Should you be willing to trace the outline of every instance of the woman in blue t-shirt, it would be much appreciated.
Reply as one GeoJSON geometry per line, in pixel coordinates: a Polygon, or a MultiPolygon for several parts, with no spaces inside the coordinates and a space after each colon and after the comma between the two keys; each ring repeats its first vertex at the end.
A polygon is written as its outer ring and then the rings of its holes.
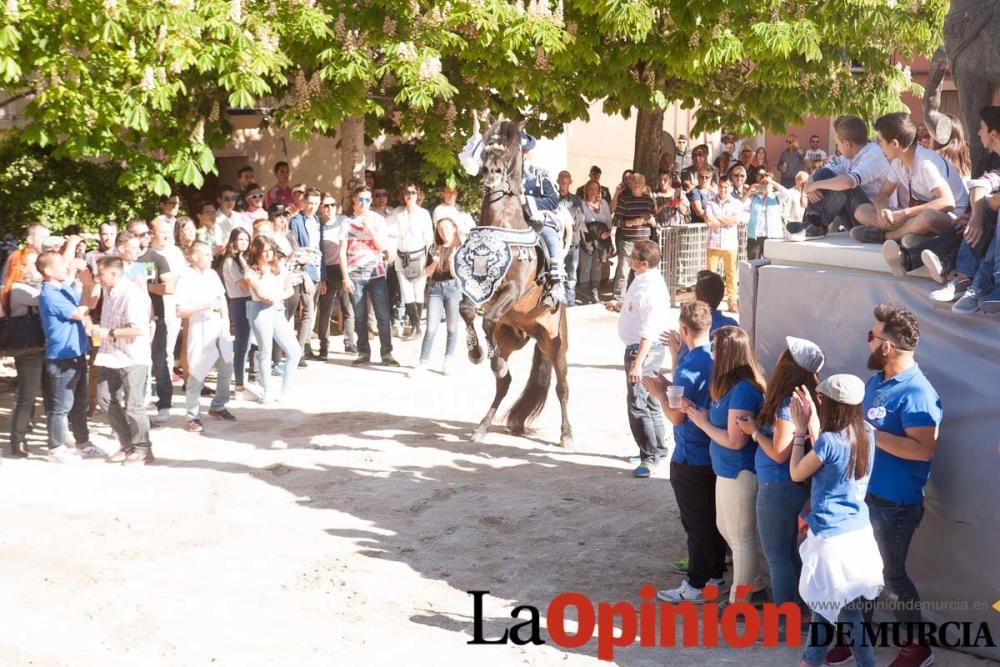
{"type": "Polygon", "coordinates": [[[804,485],[792,481],[789,474],[789,465],[794,429],[789,407],[792,394],[797,387],[804,386],[813,394],[819,381],[817,375],[824,362],[824,355],[816,343],[800,338],[786,337],[787,348],[779,357],[767,390],[758,418],[747,417],[739,421],[740,428],[756,444],[755,465],[758,482],[756,509],[757,526],[763,551],[769,565],[773,599],[776,604],[798,601],[797,589],[801,567],[797,546],[798,516],[807,499],[807,491],[804,485]]]}
{"type": "Polygon", "coordinates": [[[737,601],[738,587],[747,586],[747,593],[738,601],[749,601],[749,590],[757,576],[755,496],[757,489],[754,461],[756,446],[739,427],[740,417],[755,417],[762,405],[765,382],[746,332],[738,327],[727,326],[716,330],[712,343],[714,360],[710,390],[712,403],[708,412],[685,401],[685,413],[710,439],[710,456],[716,477],[716,511],[717,527],[733,553],[733,582],[729,600],[737,601]]]}
{"type": "MultiPolygon", "coordinates": [[[[883,586],[883,564],[870,523],[865,497],[872,468],[875,448],[874,430],[865,423],[862,406],[865,384],[853,375],[842,374],[829,377],[817,387],[819,406],[817,411],[807,388],[799,387],[792,398],[791,413],[795,428],[789,474],[794,481],[811,480],[811,509],[806,521],[809,527],[808,535],[800,550],[803,567],[798,592],[812,610],[814,623],[850,622],[854,656],[859,667],[875,666],[874,651],[869,642],[859,641],[864,637],[861,598],[876,599],[883,586]],[[813,450],[805,454],[805,438],[813,437],[813,450]]],[[[807,646],[803,654],[803,665],[822,665],[827,648],[836,634],[831,627],[828,632],[818,631],[812,638],[826,641],[807,646]]]]}

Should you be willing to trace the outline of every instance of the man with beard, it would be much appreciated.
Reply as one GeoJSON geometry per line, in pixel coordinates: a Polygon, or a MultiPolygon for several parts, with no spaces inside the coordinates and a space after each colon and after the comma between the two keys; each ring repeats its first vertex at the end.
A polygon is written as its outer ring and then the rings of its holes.
{"type": "MultiPolygon", "coordinates": [[[[866,499],[874,533],[883,560],[885,585],[898,600],[895,610],[896,620],[901,623],[921,623],[919,594],[904,567],[912,537],[923,516],[923,488],[928,480],[942,416],[942,405],[938,395],[915,361],[914,356],[919,338],[918,323],[913,314],[903,307],[881,304],[874,309],[875,323],[867,335],[870,354],[867,367],[877,372],[867,382],[863,406],[866,419],[877,431],[873,469],[866,499]]],[[[913,643],[902,646],[894,665],[930,665],[931,649],[926,645],[913,643]]],[[[838,664],[850,649],[837,647],[827,657],[827,664],[838,664]]]]}

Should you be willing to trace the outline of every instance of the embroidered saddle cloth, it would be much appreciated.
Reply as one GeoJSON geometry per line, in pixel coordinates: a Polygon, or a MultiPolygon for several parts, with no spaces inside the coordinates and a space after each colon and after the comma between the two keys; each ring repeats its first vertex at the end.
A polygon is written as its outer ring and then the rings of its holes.
{"type": "Polygon", "coordinates": [[[529,249],[534,258],[534,247],[538,242],[538,236],[534,230],[514,230],[496,227],[473,227],[469,232],[464,242],[452,255],[452,270],[461,290],[476,306],[480,306],[492,298],[514,259],[514,251],[511,247],[517,247],[519,251],[529,249]]]}

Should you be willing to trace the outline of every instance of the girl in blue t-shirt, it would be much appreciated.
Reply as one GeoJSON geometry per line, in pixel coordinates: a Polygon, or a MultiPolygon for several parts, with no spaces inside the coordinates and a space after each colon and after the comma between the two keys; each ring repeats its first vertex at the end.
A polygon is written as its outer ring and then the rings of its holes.
{"type": "Polygon", "coordinates": [[[824,362],[823,352],[815,343],[801,338],[787,337],[787,347],[779,357],[767,390],[758,418],[748,417],[739,421],[740,429],[756,444],[755,467],[758,480],[758,492],[756,502],[756,520],[762,548],[770,570],[773,600],[777,604],[799,601],[797,591],[801,567],[798,551],[798,517],[807,500],[806,486],[790,480],[789,465],[794,429],[789,407],[792,394],[797,387],[805,386],[813,396],[819,381],[817,374],[824,362]]]}
{"type": "MultiPolygon", "coordinates": [[[[813,610],[813,623],[850,622],[854,656],[859,667],[875,666],[874,651],[869,642],[865,642],[860,598],[876,599],[883,586],[883,565],[870,523],[865,498],[874,458],[875,442],[873,429],[865,423],[862,406],[866,385],[855,375],[841,374],[825,379],[817,388],[819,407],[818,412],[806,387],[799,387],[791,399],[791,414],[795,428],[790,466],[790,478],[799,482],[811,478],[811,510],[807,520],[809,533],[801,548],[802,568],[799,590],[801,597],[813,610]],[[809,435],[815,443],[811,452],[805,454],[805,439],[809,435]]],[[[802,664],[822,665],[827,648],[835,635],[830,627],[813,635],[827,642],[805,647],[802,664]]]]}
{"type": "MultiPolygon", "coordinates": [[[[715,332],[712,344],[714,359],[710,389],[712,404],[707,411],[686,401],[684,412],[710,439],[710,454],[713,470],[716,475],[716,513],[717,527],[733,552],[733,578],[730,601],[737,601],[738,586],[753,586],[758,574],[755,503],[757,484],[754,468],[755,445],[739,426],[739,418],[756,416],[763,402],[765,382],[746,332],[738,327],[721,327],[715,332]]],[[[748,594],[738,601],[749,601],[748,594]]]]}

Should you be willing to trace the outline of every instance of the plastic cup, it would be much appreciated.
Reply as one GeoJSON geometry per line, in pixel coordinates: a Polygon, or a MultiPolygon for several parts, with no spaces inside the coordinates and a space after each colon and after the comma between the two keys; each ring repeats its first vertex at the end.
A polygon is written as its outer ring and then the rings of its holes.
{"type": "Polygon", "coordinates": [[[680,409],[683,405],[683,387],[679,386],[671,386],[667,388],[668,406],[672,409],[680,409]]]}

